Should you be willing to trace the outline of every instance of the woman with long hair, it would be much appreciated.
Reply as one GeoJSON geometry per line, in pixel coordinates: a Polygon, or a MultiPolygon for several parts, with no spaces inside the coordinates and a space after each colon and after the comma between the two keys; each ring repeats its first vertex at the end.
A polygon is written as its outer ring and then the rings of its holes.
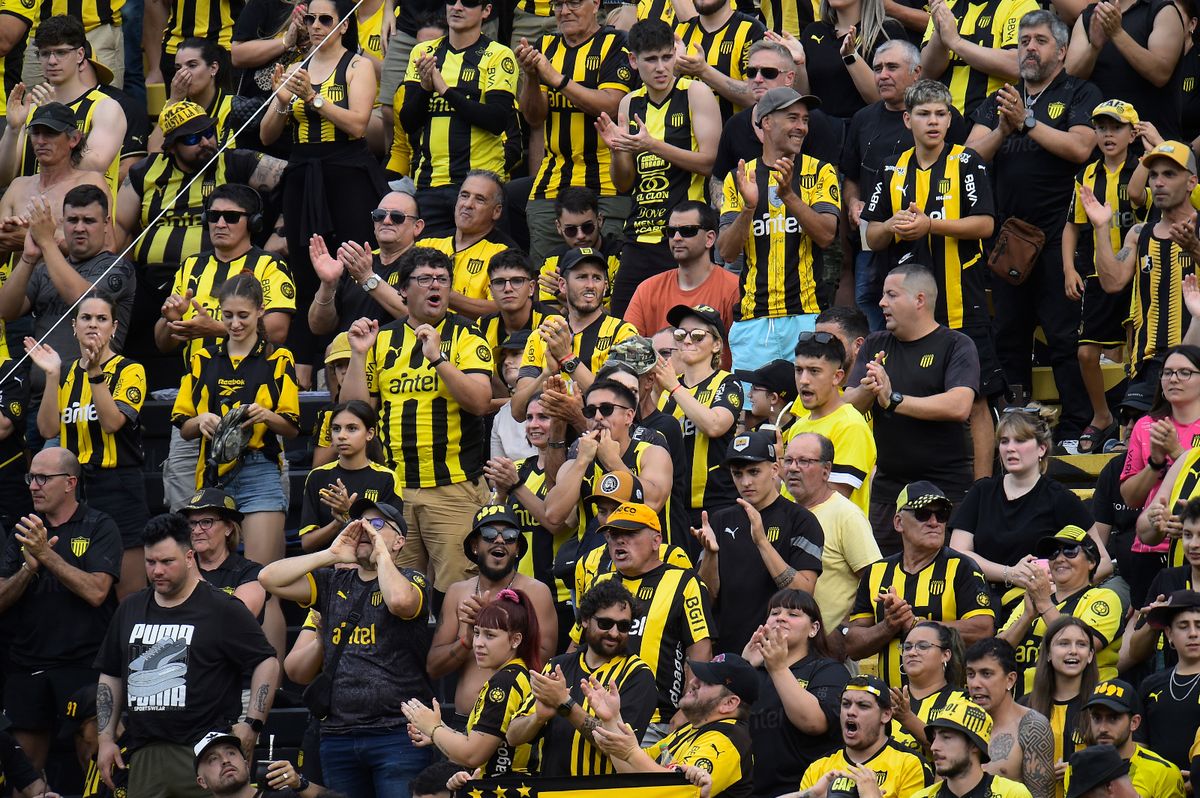
{"type": "Polygon", "coordinates": [[[222,321],[227,331],[227,338],[194,354],[172,410],[172,420],[185,440],[202,439],[196,474],[196,488],[218,487],[232,496],[245,515],[242,524],[247,558],[266,565],[284,557],[283,525],[288,503],[281,480],[284,461],[280,436],[291,438],[298,436],[299,398],[291,352],[271,346],[263,326],[263,296],[261,282],[251,273],[244,272],[225,282],[217,293],[222,321]],[[229,461],[216,456],[211,464],[213,438],[224,415],[244,406],[246,439],[240,455],[229,461]]]}
{"type": "Polygon", "coordinates": [[[920,621],[909,630],[902,643],[902,665],[907,683],[902,689],[891,688],[894,718],[900,728],[894,731],[893,739],[919,753],[929,748],[924,729],[933,712],[952,700],[965,698],[964,655],[964,644],[957,630],[933,621],[920,621]]]}
{"type": "Polygon", "coordinates": [[[809,765],[837,748],[841,739],[839,715],[841,696],[850,675],[845,665],[832,656],[826,640],[820,609],[810,592],[786,587],[772,596],[768,604],[766,623],[758,628],[743,652],[743,657],[759,670],[759,698],[753,703],[750,726],[754,752],[754,795],[780,795],[796,785],[809,765]]]}
{"type": "Polygon", "coordinates": [[[1056,765],[1056,798],[1063,797],[1066,764],[1076,749],[1083,746],[1087,731],[1087,714],[1081,712],[1083,703],[1091,696],[1099,679],[1093,633],[1083,621],[1073,616],[1063,615],[1049,625],[1041,643],[1032,688],[1019,702],[1037,711],[1049,719],[1054,735],[1054,761],[1056,765]]]}
{"type": "Polygon", "coordinates": [[[147,389],[144,366],[113,352],[113,340],[118,326],[116,302],[110,295],[92,291],[76,306],[72,326],[80,355],[65,367],[60,356],[49,346],[25,337],[25,348],[32,361],[46,373],[45,387],[37,418],[38,431],[45,440],[57,439],[60,445],[76,454],[82,468],[83,502],[113,517],[120,529],[124,551],[117,591],[119,599],[146,586],[146,575],[140,538],[149,515],[142,467],[144,459],[140,414],[147,389]]]}
{"type": "Polygon", "coordinates": [[[797,73],[796,82],[807,87],[804,92],[818,93],[822,99],[821,111],[846,122],[859,110],[880,99],[874,82],[873,59],[876,48],[885,41],[893,39],[907,40],[907,35],[901,23],[886,16],[883,0],[821,0],[818,20],[808,25],[799,38],[805,53],[806,84],[797,73]]]}
{"type": "MultiPolygon", "coordinates": [[[[259,103],[256,99],[237,96],[230,92],[228,75],[230,70],[228,53],[219,45],[207,39],[193,37],[184,40],[178,47],[175,62],[176,71],[171,80],[167,106],[186,100],[193,102],[202,107],[207,115],[216,123],[218,145],[230,140],[230,147],[236,146],[229,137],[257,111],[259,103]]],[[[157,123],[150,137],[148,149],[151,153],[162,151],[163,133],[157,123]]]]}
{"type": "Polygon", "coordinates": [[[529,670],[541,668],[537,614],[525,592],[505,588],[476,615],[472,652],[479,668],[494,672],[483,686],[468,719],[465,733],[457,732],[442,722],[439,703],[434,699],[432,709],[417,699],[406,701],[402,707],[409,722],[409,733],[416,746],[435,746],[451,761],[469,768],[481,768],[483,776],[495,776],[510,772],[537,773],[537,752],[531,744],[510,747],[505,738],[508,725],[520,706],[531,693],[529,670]]]}

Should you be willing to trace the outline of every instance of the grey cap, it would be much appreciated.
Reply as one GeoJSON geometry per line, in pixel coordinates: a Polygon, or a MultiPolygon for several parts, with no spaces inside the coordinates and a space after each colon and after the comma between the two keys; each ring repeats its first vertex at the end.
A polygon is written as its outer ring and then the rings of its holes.
{"type": "Polygon", "coordinates": [[[802,95],[793,88],[780,86],[769,89],[756,104],[753,115],[754,123],[761,128],[761,120],[769,114],[782,110],[798,102],[804,102],[809,111],[818,107],[821,103],[820,99],[814,95],[802,95]]]}

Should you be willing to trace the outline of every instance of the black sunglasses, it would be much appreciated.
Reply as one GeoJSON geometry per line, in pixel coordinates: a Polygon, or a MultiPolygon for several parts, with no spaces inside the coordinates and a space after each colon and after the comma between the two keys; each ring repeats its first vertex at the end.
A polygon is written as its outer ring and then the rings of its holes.
{"type": "Polygon", "coordinates": [[[411,217],[404,212],[377,208],[371,211],[370,217],[374,223],[381,223],[388,219],[394,224],[400,225],[405,223],[411,217]]]}
{"type": "Polygon", "coordinates": [[[828,344],[835,338],[834,334],[827,332],[804,331],[799,334],[798,339],[798,343],[805,343],[810,341],[814,341],[822,345],[828,344]]]}
{"type": "Polygon", "coordinates": [[[447,5],[452,6],[456,4],[456,2],[461,4],[465,8],[478,8],[485,4],[484,0],[447,0],[447,5]]]}
{"type": "Polygon", "coordinates": [[[324,26],[328,27],[333,25],[337,18],[331,14],[314,14],[310,13],[303,15],[302,19],[304,26],[311,27],[317,20],[324,26]]]}
{"type": "Polygon", "coordinates": [[[521,534],[519,530],[509,527],[484,526],[479,529],[482,540],[489,542],[493,542],[498,539],[502,539],[504,543],[511,543],[516,541],[521,534]]]}
{"type": "Polygon", "coordinates": [[[575,237],[581,232],[585,235],[590,236],[596,231],[596,223],[592,221],[588,221],[578,225],[570,224],[566,225],[562,225],[562,234],[569,237],[575,237]]]}
{"type": "Polygon", "coordinates": [[[630,620],[599,617],[593,617],[592,619],[596,624],[599,630],[604,631],[609,631],[615,626],[619,632],[625,634],[629,633],[632,628],[632,621],[630,620]]]}
{"type": "Polygon", "coordinates": [[[949,520],[950,514],[950,510],[946,508],[935,508],[926,507],[915,509],[910,511],[917,520],[922,523],[929,521],[931,517],[935,517],[939,523],[945,523],[949,520]]]}
{"type": "Polygon", "coordinates": [[[752,80],[757,78],[760,74],[766,80],[772,80],[778,78],[781,72],[780,68],[768,67],[747,67],[745,71],[746,77],[752,80]]]}
{"type": "Polygon", "coordinates": [[[593,418],[598,411],[605,418],[610,417],[617,408],[626,409],[631,409],[626,406],[610,402],[603,402],[595,405],[591,404],[585,405],[583,409],[584,417],[589,419],[593,418]]]}
{"type": "Polygon", "coordinates": [[[692,238],[699,234],[704,228],[700,225],[688,225],[674,226],[668,225],[663,228],[667,239],[674,238],[677,234],[684,238],[692,238]]]}
{"type": "Polygon", "coordinates": [[[217,135],[215,126],[200,132],[180,136],[177,141],[186,146],[195,146],[205,139],[215,139],[217,135]]]}
{"type": "Polygon", "coordinates": [[[222,220],[231,225],[238,223],[249,214],[247,212],[239,210],[209,210],[205,212],[205,218],[206,222],[211,224],[222,220]]]}
{"type": "Polygon", "coordinates": [[[1070,560],[1076,559],[1083,551],[1082,545],[1074,544],[1069,544],[1057,548],[1052,552],[1049,553],[1048,560],[1054,560],[1060,555],[1070,560]]]}

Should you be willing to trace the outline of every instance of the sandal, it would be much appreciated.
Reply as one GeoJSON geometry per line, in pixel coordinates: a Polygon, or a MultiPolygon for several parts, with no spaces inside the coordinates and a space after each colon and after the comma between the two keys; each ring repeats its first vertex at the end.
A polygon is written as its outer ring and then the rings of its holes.
{"type": "Polygon", "coordinates": [[[1105,442],[1113,438],[1119,432],[1119,424],[1115,419],[1108,427],[1100,428],[1090,424],[1085,428],[1078,441],[1078,454],[1084,454],[1100,453],[1105,442]]]}

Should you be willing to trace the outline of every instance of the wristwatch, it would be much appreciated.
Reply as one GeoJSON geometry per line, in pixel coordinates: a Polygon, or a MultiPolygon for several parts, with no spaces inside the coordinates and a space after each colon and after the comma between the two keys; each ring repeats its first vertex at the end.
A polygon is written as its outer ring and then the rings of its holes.
{"type": "Polygon", "coordinates": [[[556,713],[562,717],[567,717],[570,715],[573,708],[577,703],[573,697],[568,697],[568,699],[556,708],[556,713]]]}
{"type": "Polygon", "coordinates": [[[904,399],[904,395],[897,391],[892,391],[889,397],[889,404],[888,411],[895,411],[896,409],[904,399]]]}
{"type": "Polygon", "coordinates": [[[376,273],[371,273],[360,285],[364,291],[369,293],[377,288],[382,282],[381,278],[376,273]]]}
{"type": "Polygon", "coordinates": [[[561,363],[561,370],[569,375],[574,373],[580,365],[580,360],[578,356],[573,355],[561,363]]]}
{"type": "Polygon", "coordinates": [[[93,376],[89,376],[88,380],[90,384],[97,385],[104,383],[107,380],[104,374],[93,376]]]}
{"type": "Polygon", "coordinates": [[[857,52],[852,52],[842,57],[843,63],[848,66],[854,64],[857,58],[857,52]]]}
{"type": "Polygon", "coordinates": [[[257,734],[261,733],[265,725],[263,720],[247,716],[243,721],[246,724],[257,734]]]}
{"type": "Polygon", "coordinates": [[[310,101],[310,103],[313,109],[318,111],[325,105],[325,99],[322,94],[316,93],[310,101]]]}
{"type": "Polygon", "coordinates": [[[1024,131],[1027,132],[1031,131],[1037,124],[1037,120],[1032,109],[1027,109],[1023,126],[1024,131]]]}
{"type": "Polygon", "coordinates": [[[294,788],[296,792],[305,792],[311,785],[309,779],[302,774],[297,773],[298,782],[296,788],[294,788]]]}

